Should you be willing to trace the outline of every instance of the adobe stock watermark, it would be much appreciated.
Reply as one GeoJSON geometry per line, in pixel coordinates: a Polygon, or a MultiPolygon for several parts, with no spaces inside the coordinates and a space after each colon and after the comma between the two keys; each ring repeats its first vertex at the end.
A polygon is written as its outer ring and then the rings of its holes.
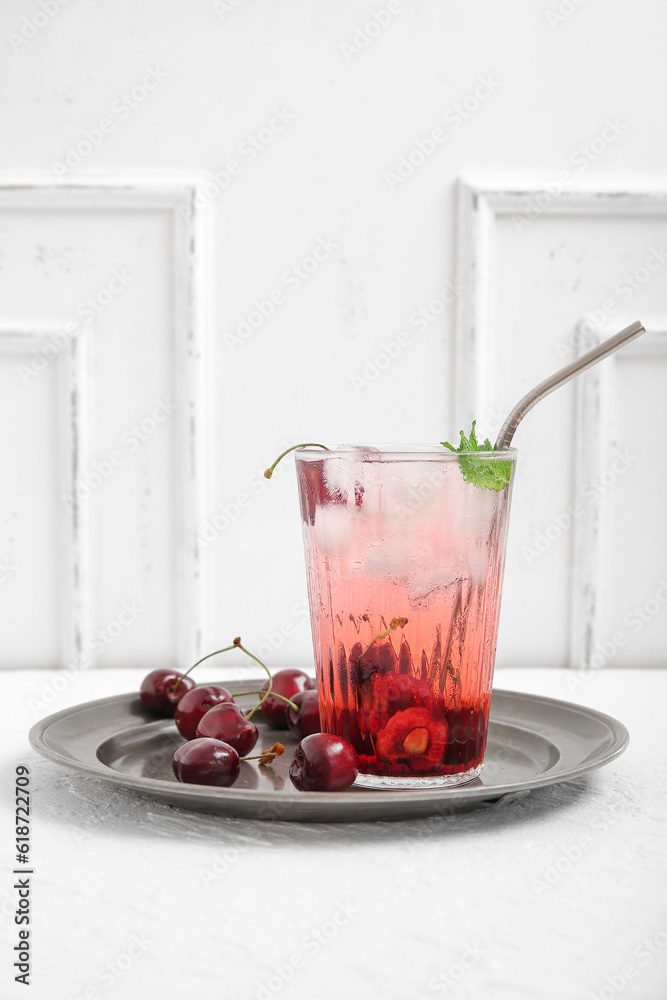
{"type": "MultiPolygon", "coordinates": [[[[237,147],[236,157],[228,160],[219,170],[207,174],[197,188],[193,205],[197,210],[201,210],[229,188],[233,180],[241,175],[245,167],[251,163],[262,153],[296,120],[296,116],[284,107],[280,108],[274,107],[271,116],[265,125],[255,132],[246,136],[237,147]]],[[[182,204],[178,210],[186,219],[190,214],[190,207],[182,204]]]]}
{"type": "Polygon", "coordinates": [[[297,635],[297,628],[309,620],[309,607],[306,601],[300,600],[293,604],[291,611],[291,618],[282,622],[277,628],[268,633],[263,634],[262,641],[257,649],[257,655],[263,660],[270,660],[272,656],[284,646],[285,642],[297,635]]]}
{"type": "Polygon", "coordinates": [[[645,938],[635,946],[632,952],[632,956],[635,961],[629,961],[616,971],[605,975],[605,984],[596,990],[589,993],[587,1000],[614,1000],[625,988],[632,981],[639,977],[643,968],[651,964],[657,956],[664,956],[667,945],[667,924],[654,934],[645,938]]]}
{"type": "Polygon", "coordinates": [[[588,852],[595,846],[593,838],[587,835],[582,835],[577,842],[564,848],[558,857],[547,865],[541,878],[532,879],[532,887],[538,896],[552,888],[561,881],[584,856],[588,852]]]}
{"type": "Polygon", "coordinates": [[[414,141],[412,149],[406,154],[399,157],[394,170],[386,171],[383,176],[392,193],[398,186],[403,184],[438,151],[452,133],[456,131],[476,113],[479,109],[500,87],[500,83],[490,74],[480,76],[474,89],[459,102],[446,109],[442,116],[442,121],[447,128],[438,125],[425,136],[414,141]]]}
{"type": "MultiPolygon", "coordinates": [[[[417,854],[423,860],[422,853],[427,843],[443,831],[443,820],[449,817],[456,817],[457,807],[444,805],[439,807],[435,815],[420,819],[418,823],[411,825],[410,832],[405,837],[402,844],[407,854],[414,858],[417,854]]],[[[439,844],[431,846],[438,854],[442,854],[439,844]]]]}
{"type": "Polygon", "coordinates": [[[545,11],[546,20],[550,27],[555,28],[569,19],[587,0],[562,0],[556,8],[545,11]]]}
{"type": "Polygon", "coordinates": [[[367,49],[371,42],[384,32],[398,14],[403,13],[404,9],[400,0],[389,0],[386,6],[374,11],[365,23],[357,26],[350,41],[340,43],[339,48],[348,64],[352,62],[354,58],[367,49]]]}
{"type": "Polygon", "coordinates": [[[349,901],[339,904],[332,916],[319,927],[311,929],[302,939],[300,950],[296,951],[283,963],[273,968],[273,974],[264,981],[258,981],[253,995],[245,994],[242,1000],[268,1000],[280,993],[299,971],[305,967],[309,959],[318,954],[352,919],[360,911],[349,901]]]}
{"type": "Polygon", "coordinates": [[[511,214],[512,222],[516,231],[521,232],[535,221],[574,183],[576,176],[584,172],[603,155],[612,144],[616,142],[620,135],[629,127],[617,115],[612,118],[606,117],[600,133],[587,142],[582,144],[570,154],[568,162],[576,170],[576,174],[568,169],[561,170],[554,178],[542,182],[543,191],[531,197],[521,211],[511,214]]]}
{"type": "MultiPolygon", "coordinates": [[[[443,820],[466,820],[462,816],[459,805],[444,802],[434,808],[434,814],[410,825],[410,832],[403,838],[403,847],[410,856],[421,855],[427,843],[448,829],[448,825],[443,823],[443,820]]],[[[484,772],[488,777],[500,775],[508,765],[512,766],[516,760],[516,750],[521,748],[515,745],[515,741],[510,736],[505,746],[496,746],[488,754],[484,764],[484,772]]],[[[518,793],[508,793],[495,800],[481,804],[480,808],[496,811],[501,808],[507,808],[529,792],[525,791],[518,793]]],[[[448,851],[443,841],[430,845],[430,850],[444,857],[448,851]]]]}
{"type": "MultiPolygon", "coordinates": [[[[195,552],[205,548],[217,541],[226,530],[239,519],[242,513],[250,508],[257,497],[261,496],[269,487],[270,483],[264,476],[265,466],[258,468],[249,476],[244,489],[236,492],[232,500],[218,504],[213,515],[204,521],[198,534],[192,537],[191,542],[192,547],[195,552]]],[[[272,475],[272,481],[282,476],[287,466],[283,463],[279,463],[272,475]]],[[[280,454],[284,449],[290,446],[293,442],[283,442],[275,448],[276,454],[280,454]]]]}
{"type": "Polygon", "coordinates": [[[224,19],[227,14],[232,13],[246,2],[246,0],[213,0],[213,8],[221,19],[224,19]]]}
{"type": "Polygon", "coordinates": [[[274,313],[282,305],[287,301],[289,295],[299,290],[303,284],[309,281],[325,262],[329,260],[341,245],[332,237],[328,235],[318,239],[315,245],[305,256],[285,270],[281,277],[281,285],[273,288],[265,297],[253,300],[252,308],[244,316],[239,316],[233,331],[224,332],[223,338],[226,346],[231,353],[254,335],[274,313]]]}
{"type": "Polygon", "coordinates": [[[460,956],[458,961],[454,962],[446,969],[439,972],[428,980],[429,994],[421,994],[418,1000],[431,1000],[432,995],[441,996],[446,996],[460,983],[470,969],[483,959],[487,952],[476,942],[464,949],[460,956]]]}
{"type": "Polygon", "coordinates": [[[570,691],[575,691],[587,682],[601,669],[616,656],[619,650],[627,645],[630,637],[642,631],[644,627],[658,616],[667,604],[667,580],[660,578],[655,593],[640,605],[636,605],[624,615],[623,622],[624,628],[617,629],[610,637],[596,643],[588,665],[568,674],[567,683],[570,691]]]}
{"type": "Polygon", "coordinates": [[[38,9],[30,17],[24,16],[21,21],[21,25],[17,32],[7,33],[7,39],[14,52],[18,52],[31,41],[55,18],[62,8],[68,4],[71,0],[40,0],[38,9]]]}
{"type": "MultiPolygon", "coordinates": [[[[17,365],[17,372],[24,386],[46,369],[50,361],[59,355],[81,333],[81,326],[72,320],[66,324],[62,330],[52,333],[41,347],[34,352],[29,365],[17,365]]],[[[78,303],[74,310],[75,315],[85,322],[89,321],[100,315],[134,279],[133,275],[128,273],[125,267],[114,269],[105,286],[78,303]]]]}
{"type": "MultiPolygon", "coordinates": [[[[443,486],[442,471],[437,465],[432,465],[420,478],[419,483],[409,483],[407,494],[414,505],[425,504],[441,494],[443,486]]],[[[478,423],[478,428],[484,428],[484,433],[478,432],[478,440],[482,441],[488,434],[492,438],[496,436],[503,424],[504,420],[503,416],[493,409],[489,409],[478,423]]]]}
{"type": "Polygon", "coordinates": [[[350,377],[351,384],[357,394],[377,380],[383,372],[387,370],[414,342],[414,334],[423,332],[445,312],[446,307],[452,304],[465,289],[465,285],[457,280],[446,280],[438,293],[426,303],[414,310],[408,318],[407,325],[410,329],[403,329],[391,339],[381,343],[378,352],[366,359],[361,370],[361,374],[353,373],[350,377]]]}
{"type": "MultiPolygon", "coordinates": [[[[98,968],[95,974],[95,980],[106,990],[116,985],[140,957],[144,955],[155,943],[144,934],[140,935],[134,934],[124,950],[98,968]]],[[[67,1000],[98,1000],[103,994],[100,988],[92,984],[79,994],[69,994],[67,1000]]]]}
{"type": "Polygon", "coordinates": [[[0,585],[6,583],[16,571],[17,567],[7,558],[7,559],[0,560],[0,585]]]}
{"type": "Polygon", "coordinates": [[[73,510],[76,501],[82,502],[86,500],[106,481],[112,476],[116,469],[124,465],[128,457],[134,453],[153,436],[160,426],[166,422],[177,409],[177,405],[169,400],[158,399],[150,414],[124,432],[121,438],[119,447],[111,451],[108,456],[95,462],[92,469],[76,479],[73,492],[61,494],[61,501],[68,512],[73,510]]]}
{"type": "MultiPolygon", "coordinates": [[[[573,843],[563,848],[557,857],[546,865],[540,878],[535,878],[531,880],[532,887],[538,896],[554,887],[581,861],[596,847],[596,838],[585,833],[573,843]]],[[[589,820],[589,826],[600,834],[604,834],[628,815],[628,801],[618,796],[615,801],[610,802],[601,812],[592,813],[589,820]]]]}
{"type": "Polygon", "coordinates": [[[568,359],[580,349],[592,346],[593,336],[608,319],[618,313],[620,304],[629,302],[636,292],[642,289],[667,262],[667,252],[662,245],[657,247],[651,246],[643,262],[631,271],[627,271],[613,283],[613,290],[616,294],[616,298],[610,297],[605,299],[598,308],[586,311],[581,321],[566,340],[556,344],[556,350],[560,358],[568,359]]]}
{"type": "Polygon", "coordinates": [[[33,714],[44,713],[75,680],[83,670],[90,666],[95,654],[100,653],[110,646],[129,628],[133,625],[145,611],[133,601],[125,601],[121,606],[116,617],[102,627],[98,628],[85,640],[83,652],[78,655],[63,669],[56,672],[54,677],[41,686],[38,697],[29,697],[26,701],[27,707],[33,714]]]}
{"type": "Polygon", "coordinates": [[[248,852],[248,846],[242,843],[235,847],[226,847],[220,851],[216,851],[206,868],[198,868],[197,873],[204,887],[209,888],[211,884],[227,873],[230,869],[242,856],[248,852]]]}
{"type": "Polygon", "coordinates": [[[102,117],[91,129],[84,129],[79,139],[67,147],[61,160],[53,162],[51,166],[52,171],[57,180],[62,180],[67,173],[80,167],[84,162],[105,140],[107,136],[115,132],[119,123],[126,121],[134,111],[144,103],[151,93],[155,91],[167,78],[167,74],[157,66],[147,68],[140,82],[114,99],[110,107],[111,117],[102,117]]]}
{"type": "Polygon", "coordinates": [[[86,817],[86,827],[68,824],[68,830],[78,849],[88,841],[94,839],[94,835],[93,830],[98,831],[100,827],[104,828],[105,824],[105,819],[104,815],[97,812],[86,817]]]}
{"type": "Polygon", "coordinates": [[[565,510],[553,516],[549,523],[542,530],[536,532],[532,545],[521,545],[521,554],[529,567],[539,559],[572,528],[574,522],[581,517],[585,509],[584,501],[588,504],[595,504],[628,470],[637,461],[636,457],[616,448],[613,453],[614,457],[609,467],[586,481],[578,491],[581,500],[572,501],[565,510]]]}
{"type": "Polygon", "coordinates": [[[8,919],[13,925],[16,912],[16,899],[15,894],[7,890],[2,898],[2,902],[0,904],[0,927],[3,927],[8,919]]]}

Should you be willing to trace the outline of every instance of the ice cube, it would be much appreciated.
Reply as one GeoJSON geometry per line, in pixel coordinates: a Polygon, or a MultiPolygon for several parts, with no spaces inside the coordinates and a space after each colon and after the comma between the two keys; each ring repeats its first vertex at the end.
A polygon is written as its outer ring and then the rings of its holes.
{"type": "Polygon", "coordinates": [[[371,544],[367,550],[364,567],[365,573],[373,577],[391,580],[398,580],[404,578],[407,574],[410,557],[410,550],[407,541],[395,536],[390,542],[371,544]]]}
{"type": "Polygon", "coordinates": [[[423,602],[436,591],[444,589],[452,585],[466,575],[461,564],[438,567],[417,577],[409,576],[406,585],[406,589],[411,602],[423,602]]]}
{"type": "Polygon", "coordinates": [[[331,556],[338,557],[345,555],[349,549],[351,534],[350,513],[345,505],[337,504],[330,504],[316,508],[314,528],[319,550],[331,556]]]}
{"type": "MultiPolygon", "coordinates": [[[[324,460],[324,477],[327,488],[331,495],[341,497],[346,504],[355,505],[357,497],[361,496],[361,481],[363,477],[363,469],[365,464],[362,457],[366,450],[354,446],[355,458],[344,456],[336,457],[334,452],[332,456],[324,460]],[[356,455],[360,456],[358,461],[356,455]]],[[[340,446],[348,448],[353,446],[340,446]]]]}
{"type": "Polygon", "coordinates": [[[480,585],[484,583],[487,577],[489,570],[489,553],[487,545],[470,545],[467,551],[467,561],[471,578],[473,585],[480,585]]]}

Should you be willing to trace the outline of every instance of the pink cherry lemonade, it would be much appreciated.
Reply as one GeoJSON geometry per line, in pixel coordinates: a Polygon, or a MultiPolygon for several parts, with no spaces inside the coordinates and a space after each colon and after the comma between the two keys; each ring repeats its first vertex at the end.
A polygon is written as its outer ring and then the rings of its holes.
{"type": "MultiPolygon", "coordinates": [[[[483,488],[466,481],[457,455],[434,447],[401,451],[346,447],[329,452],[299,449],[297,458],[313,641],[316,661],[322,730],[348,739],[360,755],[360,783],[396,787],[455,784],[473,779],[481,770],[486,743],[512,482],[502,489],[483,488]]],[[[491,461],[510,460],[513,475],[515,451],[483,454],[491,461]]]]}

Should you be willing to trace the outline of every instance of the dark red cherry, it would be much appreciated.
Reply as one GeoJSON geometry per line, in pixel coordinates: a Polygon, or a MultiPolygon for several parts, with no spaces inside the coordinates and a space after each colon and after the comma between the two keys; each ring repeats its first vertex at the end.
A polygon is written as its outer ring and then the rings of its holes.
{"type": "Polygon", "coordinates": [[[210,709],[201,719],[196,730],[197,737],[207,737],[222,741],[233,747],[240,756],[244,756],[252,750],[257,742],[258,736],[258,731],[253,721],[246,719],[243,713],[233,701],[219,704],[210,709]]]}
{"type": "Polygon", "coordinates": [[[486,741],[487,717],[487,710],[483,708],[474,708],[469,705],[463,704],[457,709],[451,709],[446,712],[446,719],[448,726],[448,734],[447,745],[443,761],[447,765],[459,765],[474,766],[477,762],[486,741]]]}
{"type": "Polygon", "coordinates": [[[298,706],[298,712],[291,705],[287,705],[287,720],[290,730],[300,737],[304,737],[321,732],[321,727],[318,696],[317,691],[310,689],[295,693],[290,699],[298,706]]]}
{"type": "Polygon", "coordinates": [[[177,749],[172,759],[172,769],[177,779],[182,782],[227,787],[232,785],[238,778],[240,771],[239,755],[234,748],[217,739],[202,738],[189,741],[177,749]]]}
{"type": "Polygon", "coordinates": [[[177,671],[164,669],[157,669],[150,672],[143,680],[140,689],[140,697],[145,707],[155,714],[162,716],[173,716],[177,705],[186,694],[195,687],[195,682],[177,671]],[[179,680],[178,687],[174,688],[179,680]]]}
{"type": "Polygon", "coordinates": [[[187,692],[177,705],[174,717],[176,726],[180,734],[189,740],[195,737],[197,727],[201,719],[210,709],[219,704],[233,702],[232,694],[224,688],[216,685],[199,685],[187,692]]]}
{"type": "Polygon", "coordinates": [[[391,764],[406,762],[412,771],[418,774],[426,774],[437,771],[442,762],[447,742],[448,727],[444,719],[434,718],[428,708],[414,707],[394,713],[376,735],[376,749],[378,760],[391,764]]]}
{"type": "Polygon", "coordinates": [[[299,743],[289,769],[290,779],[297,789],[304,791],[341,791],[353,784],[358,774],[358,754],[349,742],[336,736],[319,733],[308,736],[299,743]]]}
{"type": "MultiPolygon", "coordinates": [[[[313,688],[313,682],[304,672],[296,669],[283,669],[273,675],[272,690],[286,698],[291,699],[296,693],[313,688]]],[[[262,705],[260,710],[264,718],[272,727],[284,729],[288,728],[286,712],[288,707],[285,701],[270,695],[262,705]]],[[[268,680],[262,687],[262,693],[268,689],[268,680]]]]}

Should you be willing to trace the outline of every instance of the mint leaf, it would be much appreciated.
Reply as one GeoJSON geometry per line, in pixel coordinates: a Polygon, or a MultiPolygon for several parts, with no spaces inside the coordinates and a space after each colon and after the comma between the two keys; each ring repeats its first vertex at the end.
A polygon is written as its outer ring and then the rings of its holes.
{"type": "MultiPolygon", "coordinates": [[[[492,459],[477,458],[467,454],[461,454],[459,458],[460,467],[465,481],[479,488],[484,488],[499,491],[505,488],[510,481],[512,470],[512,462],[492,459]]],[[[448,442],[440,442],[444,446],[454,452],[475,452],[494,451],[494,448],[487,437],[481,445],[476,438],[475,427],[476,421],[473,421],[469,439],[460,431],[461,441],[458,449],[448,442]]]]}

